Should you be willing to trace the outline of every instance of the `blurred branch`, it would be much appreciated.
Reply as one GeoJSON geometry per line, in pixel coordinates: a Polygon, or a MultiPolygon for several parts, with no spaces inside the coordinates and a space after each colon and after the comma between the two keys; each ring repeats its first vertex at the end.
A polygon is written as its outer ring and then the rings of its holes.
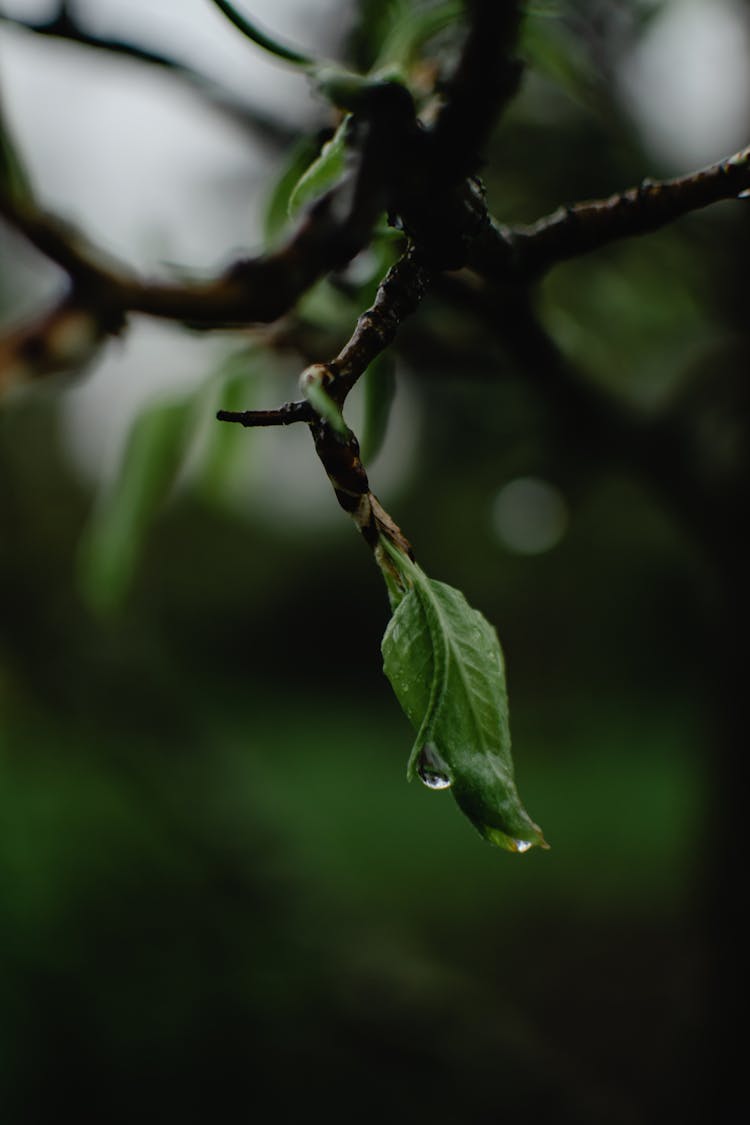
{"type": "Polygon", "coordinates": [[[518,0],[466,0],[469,19],[469,29],[457,67],[445,86],[445,101],[439,113],[432,132],[437,160],[455,183],[476,172],[485,145],[500,112],[517,92],[523,66],[514,54],[520,30],[522,6],[518,0]]]}
{"type": "Polygon", "coordinates": [[[95,312],[73,291],[56,306],[31,324],[0,338],[0,394],[10,386],[71,369],[80,370],[92,360],[109,335],[116,335],[122,327],[122,319],[95,312]]]}
{"type": "Polygon", "coordinates": [[[211,0],[214,4],[223,14],[238,30],[255,44],[275,56],[283,59],[295,65],[306,67],[314,65],[315,60],[280,42],[263,30],[255,21],[251,21],[226,0],[211,0]]]}
{"type": "Polygon", "coordinates": [[[14,200],[0,190],[0,214],[47,257],[67,273],[80,293],[88,296],[94,306],[123,314],[135,312],[186,323],[196,328],[209,329],[271,322],[284,313],[319,277],[333,269],[342,267],[366,244],[384,205],[382,184],[365,151],[360,154],[359,167],[329,192],[310,210],[297,230],[279,250],[253,259],[239,260],[217,279],[191,285],[148,282],[129,275],[124,268],[107,263],[99,253],[91,249],[79,232],[44,213],[33,203],[14,200]]]}
{"type": "Polygon", "coordinates": [[[0,21],[39,36],[68,42],[156,67],[173,74],[207,100],[211,105],[246,131],[277,143],[285,143],[298,134],[282,122],[270,116],[262,110],[235,96],[231,91],[176,57],[130,41],[112,37],[97,36],[89,32],[73,12],[71,3],[62,2],[54,16],[47,21],[34,21],[0,13],[0,21]]]}
{"type": "MultiPolygon", "coordinates": [[[[349,139],[349,168],[341,180],[312,207],[291,237],[276,252],[236,262],[218,278],[192,284],[172,284],[139,280],[118,263],[106,260],[78,231],[43,212],[30,196],[21,199],[0,187],[0,214],[41,252],[68,275],[79,303],[88,307],[96,323],[121,327],[125,315],[135,312],[178,321],[198,329],[212,329],[272,322],[286,312],[322,275],[344,266],[369,242],[374,227],[395,192],[393,166],[398,148],[407,149],[414,125],[414,108],[409,94],[401,88],[387,85],[374,89],[361,113],[353,116],[349,139]]],[[[391,340],[401,318],[417,305],[428,276],[426,269],[410,254],[384,281],[373,308],[365,314],[349,347],[337,360],[341,371],[341,402],[369,360],[391,340]]]]}
{"type": "Polygon", "coordinates": [[[735,199],[750,191],[750,146],[728,158],[696,173],[664,181],[643,180],[642,184],[599,201],[586,202],[562,208],[526,227],[503,227],[495,223],[487,226],[472,248],[470,265],[481,274],[496,281],[528,281],[537,279],[559,262],[583,255],[618,240],[654,231],[675,221],[684,215],[722,200],[735,199]]]}
{"type": "Polygon", "coordinates": [[[106,261],[103,255],[89,244],[84,235],[71,224],[49,215],[40,209],[29,195],[25,198],[13,197],[0,185],[0,215],[50,261],[57,265],[83,288],[97,289],[101,294],[110,290],[113,297],[120,284],[117,276],[118,264],[106,261]]]}

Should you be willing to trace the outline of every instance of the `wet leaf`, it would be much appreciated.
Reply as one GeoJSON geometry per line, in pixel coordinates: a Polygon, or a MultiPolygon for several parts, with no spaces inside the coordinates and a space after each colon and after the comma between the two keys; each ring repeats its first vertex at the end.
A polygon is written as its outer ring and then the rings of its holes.
{"type": "Polygon", "coordinates": [[[461,810],[488,841],[509,851],[522,852],[534,846],[547,847],[540,829],[528,816],[518,796],[514,779],[503,656],[496,632],[483,615],[468,605],[461,591],[428,578],[420,568],[382,539],[382,545],[404,580],[404,591],[382,640],[384,670],[403,709],[417,732],[408,767],[408,777],[419,776],[431,788],[450,788],[461,810]]]}

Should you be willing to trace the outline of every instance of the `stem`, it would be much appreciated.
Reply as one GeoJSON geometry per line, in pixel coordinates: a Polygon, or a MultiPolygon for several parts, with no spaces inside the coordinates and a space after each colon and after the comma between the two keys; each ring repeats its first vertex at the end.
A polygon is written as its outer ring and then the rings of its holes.
{"type": "Polygon", "coordinates": [[[277,57],[298,66],[312,68],[316,66],[316,60],[296,50],[281,43],[268,33],[261,29],[257,23],[242,15],[226,0],[211,0],[239,31],[258,46],[277,57]]]}

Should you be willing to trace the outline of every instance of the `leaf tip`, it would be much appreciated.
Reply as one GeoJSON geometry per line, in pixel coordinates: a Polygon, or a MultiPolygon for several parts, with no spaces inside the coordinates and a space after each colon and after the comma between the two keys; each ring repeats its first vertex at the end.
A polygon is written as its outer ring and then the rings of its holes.
{"type": "Polygon", "coordinates": [[[509,852],[516,854],[524,854],[536,847],[542,850],[550,850],[550,846],[538,826],[534,825],[534,834],[530,833],[524,838],[518,838],[511,836],[499,829],[487,826],[478,826],[480,832],[488,842],[509,852]]]}

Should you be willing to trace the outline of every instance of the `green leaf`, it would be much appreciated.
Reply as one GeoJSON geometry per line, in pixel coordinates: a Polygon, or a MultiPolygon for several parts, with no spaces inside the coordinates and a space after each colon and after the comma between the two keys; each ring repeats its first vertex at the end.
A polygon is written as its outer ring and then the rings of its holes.
{"type": "Polygon", "coordinates": [[[534,846],[547,847],[541,829],[529,818],[517,794],[514,779],[503,656],[495,630],[479,612],[470,607],[460,591],[428,578],[422,570],[382,538],[382,545],[403,579],[404,591],[386,631],[382,645],[385,672],[406,715],[417,732],[408,767],[408,778],[418,775],[429,788],[450,788],[459,806],[486,840],[510,851],[523,852],[534,846]]]}
{"type": "Polygon", "coordinates": [[[421,49],[426,42],[445,28],[459,19],[465,6],[457,0],[448,0],[431,6],[394,6],[392,13],[392,21],[383,41],[375,64],[376,68],[390,66],[406,71],[417,59],[421,49]]]}
{"type": "Polygon", "coordinates": [[[291,217],[306,204],[321,196],[344,172],[346,157],[346,136],[349,120],[348,115],[342,121],[331,139],[324,143],[318,155],[309,165],[298,179],[289,196],[288,205],[288,212],[291,217]]]}
{"type": "Polygon", "coordinates": [[[241,467],[245,477],[248,452],[255,447],[248,439],[241,426],[217,424],[215,420],[216,409],[235,411],[249,409],[257,402],[264,369],[269,366],[268,356],[251,345],[229,355],[205,385],[205,411],[201,397],[201,413],[212,422],[199,449],[194,468],[193,486],[204,502],[218,506],[223,504],[237,470],[241,467]]]}
{"type": "Polygon", "coordinates": [[[266,243],[273,243],[282,233],[289,219],[291,195],[298,185],[301,178],[319,155],[319,145],[314,137],[305,136],[294,144],[266,203],[263,224],[266,243]]]}
{"type": "Polygon", "coordinates": [[[303,372],[300,378],[300,387],[302,392],[318,414],[332,429],[337,434],[346,440],[349,436],[349,430],[339,405],[328,393],[327,386],[329,374],[323,364],[313,364],[303,372]]]}
{"type": "Polygon", "coordinates": [[[136,418],[129,435],[118,473],[110,486],[105,489],[96,506],[82,540],[79,558],[79,580],[84,597],[95,611],[106,614],[118,609],[128,588],[138,562],[147,530],[172,488],[184,460],[193,430],[193,400],[191,396],[177,401],[171,400],[150,406],[136,418]]]}
{"type": "Polygon", "coordinates": [[[22,159],[0,112],[0,189],[6,194],[8,198],[18,203],[28,202],[32,197],[31,185],[22,159]]]}
{"type": "Polygon", "coordinates": [[[532,68],[567,93],[573,101],[587,105],[595,93],[595,86],[591,63],[580,41],[561,18],[555,6],[551,4],[546,10],[528,10],[522,33],[521,52],[532,68]]]}

